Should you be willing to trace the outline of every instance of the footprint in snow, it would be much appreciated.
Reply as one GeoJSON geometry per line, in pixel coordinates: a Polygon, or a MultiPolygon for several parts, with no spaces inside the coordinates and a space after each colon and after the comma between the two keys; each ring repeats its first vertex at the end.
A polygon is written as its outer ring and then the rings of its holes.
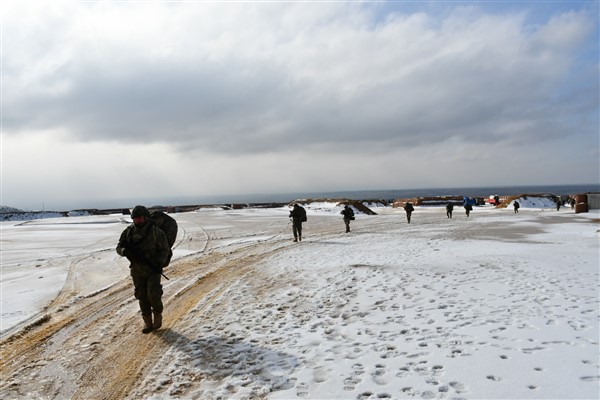
{"type": "Polygon", "coordinates": [[[461,393],[466,391],[466,388],[464,384],[460,382],[453,381],[448,384],[458,393],[461,393]]]}
{"type": "Polygon", "coordinates": [[[378,363],[375,367],[375,371],[373,372],[372,377],[374,382],[380,385],[385,385],[389,383],[390,382],[388,378],[386,377],[387,371],[385,365],[379,364],[378,363]]]}
{"type": "Polygon", "coordinates": [[[296,393],[298,397],[307,397],[309,393],[308,390],[308,385],[303,382],[300,382],[297,386],[296,393]]]}
{"type": "Polygon", "coordinates": [[[596,382],[600,380],[600,375],[595,375],[597,376],[586,376],[580,377],[581,380],[585,382],[592,382],[596,381],[596,382]]]}
{"type": "Polygon", "coordinates": [[[397,371],[396,377],[402,378],[407,376],[409,374],[410,370],[411,369],[407,366],[403,366],[405,367],[400,367],[398,373],[397,371]]]}

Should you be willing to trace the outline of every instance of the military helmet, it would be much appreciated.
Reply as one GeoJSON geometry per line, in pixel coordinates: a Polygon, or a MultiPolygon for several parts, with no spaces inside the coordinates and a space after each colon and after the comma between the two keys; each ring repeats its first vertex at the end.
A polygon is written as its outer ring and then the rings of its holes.
{"type": "Polygon", "coordinates": [[[131,213],[131,219],[142,216],[149,217],[150,215],[149,210],[145,207],[141,205],[138,205],[134,207],[131,213]]]}

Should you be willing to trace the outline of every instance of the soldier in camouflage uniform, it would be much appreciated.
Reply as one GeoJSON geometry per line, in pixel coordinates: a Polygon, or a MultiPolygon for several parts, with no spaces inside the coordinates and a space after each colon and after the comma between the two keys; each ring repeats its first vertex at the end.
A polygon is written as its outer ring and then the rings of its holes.
{"type": "Polygon", "coordinates": [[[446,206],[446,210],[447,218],[452,218],[453,209],[454,207],[452,203],[448,202],[446,206]]]}
{"type": "Polygon", "coordinates": [[[343,220],[345,224],[346,229],[346,233],[350,233],[350,221],[355,219],[354,218],[354,211],[347,205],[345,205],[343,211],[342,209],[341,213],[343,216],[343,220]]]}
{"type": "Polygon", "coordinates": [[[410,225],[411,220],[411,216],[413,211],[414,211],[414,207],[411,202],[407,202],[403,207],[406,213],[407,221],[410,225]]]}
{"type": "Polygon", "coordinates": [[[518,211],[520,207],[520,205],[518,201],[516,199],[513,204],[514,209],[514,213],[518,213],[520,211],[518,211]]]}
{"type": "Polygon", "coordinates": [[[473,209],[472,205],[468,203],[465,203],[464,206],[465,212],[467,217],[469,217],[470,213],[473,209]]]}
{"type": "Polygon", "coordinates": [[[293,233],[294,237],[294,242],[297,242],[298,240],[302,241],[302,222],[306,221],[306,211],[303,207],[298,204],[294,204],[293,208],[290,212],[289,216],[292,220],[293,233]]]}
{"type": "Polygon", "coordinates": [[[138,300],[144,322],[143,333],[148,333],[155,329],[159,329],[162,324],[162,311],[163,311],[161,278],[162,270],[170,254],[170,247],[164,232],[149,221],[150,213],[146,207],[138,205],[132,211],[131,216],[134,222],[122,232],[116,250],[119,255],[127,257],[130,262],[130,270],[135,289],[134,295],[138,300]]]}

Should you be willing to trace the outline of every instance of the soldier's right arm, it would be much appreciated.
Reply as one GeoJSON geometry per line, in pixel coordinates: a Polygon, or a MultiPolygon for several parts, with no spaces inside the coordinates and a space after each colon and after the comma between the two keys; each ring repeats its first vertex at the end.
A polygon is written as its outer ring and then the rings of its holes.
{"type": "Polygon", "coordinates": [[[126,246],[127,229],[125,229],[122,233],[116,248],[116,252],[121,256],[125,256],[126,250],[127,244],[126,246]]]}

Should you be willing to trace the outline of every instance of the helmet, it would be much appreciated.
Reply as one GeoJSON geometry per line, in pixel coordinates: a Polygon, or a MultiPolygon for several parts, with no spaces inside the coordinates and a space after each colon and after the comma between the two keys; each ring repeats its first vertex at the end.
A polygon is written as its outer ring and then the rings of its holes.
{"type": "Polygon", "coordinates": [[[138,205],[134,207],[131,213],[131,219],[142,216],[148,217],[151,215],[150,214],[147,208],[141,205],[138,205]]]}

